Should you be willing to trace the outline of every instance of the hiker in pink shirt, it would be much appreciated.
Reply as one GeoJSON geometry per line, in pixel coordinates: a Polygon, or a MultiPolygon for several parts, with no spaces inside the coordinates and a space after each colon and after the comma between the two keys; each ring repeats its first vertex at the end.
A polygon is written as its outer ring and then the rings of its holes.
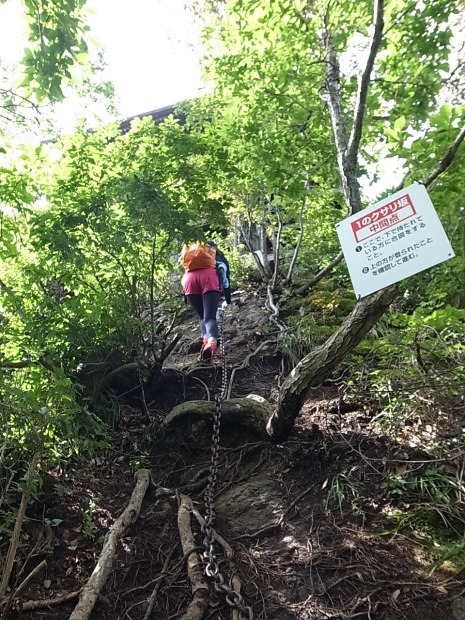
{"type": "Polygon", "coordinates": [[[213,241],[208,241],[206,245],[194,244],[184,248],[180,261],[186,270],[182,280],[183,291],[188,301],[200,318],[200,327],[203,340],[199,360],[206,361],[211,359],[217,352],[218,326],[216,317],[219,303],[223,291],[225,298],[223,309],[229,307],[231,302],[231,293],[229,281],[229,265],[223,253],[219,250],[213,241]]]}

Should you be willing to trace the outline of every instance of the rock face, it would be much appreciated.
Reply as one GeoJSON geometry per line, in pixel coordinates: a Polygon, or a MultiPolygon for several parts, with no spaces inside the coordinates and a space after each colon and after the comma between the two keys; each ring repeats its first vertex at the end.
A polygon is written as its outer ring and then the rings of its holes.
{"type": "Polygon", "coordinates": [[[271,474],[262,473],[241,483],[235,485],[222,494],[218,498],[215,503],[218,526],[220,533],[224,522],[229,536],[238,536],[242,534],[251,534],[267,526],[277,523],[282,513],[282,496],[275,479],[271,474]]]}

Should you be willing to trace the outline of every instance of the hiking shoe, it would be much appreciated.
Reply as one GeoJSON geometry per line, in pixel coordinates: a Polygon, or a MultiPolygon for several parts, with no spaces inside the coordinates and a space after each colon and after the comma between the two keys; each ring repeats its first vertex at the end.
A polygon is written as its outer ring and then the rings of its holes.
{"type": "Polygon", "coordinates": [[[207,338],[204,338],[202,344],[199,355],[197,357],[197,361],[202,361],[203,359],[203,352],[206,346],[208,341],[207,338]]]}
{"type": "Polygon", "coordinates": [[[201,354],[201,358],[203,361],[207,361],[211,359],[212,359],[212,357],[216,355],[217,351],[217,342],[212,338],[211,337],[208,341],[201,354]]]}

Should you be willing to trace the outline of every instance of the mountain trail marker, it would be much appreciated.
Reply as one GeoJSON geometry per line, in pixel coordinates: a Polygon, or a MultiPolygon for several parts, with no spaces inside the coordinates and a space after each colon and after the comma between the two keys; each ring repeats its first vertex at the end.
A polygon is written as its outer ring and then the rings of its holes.
{"type": "Polygon", "coordinates": [[[451,258],[455,255],[425,187],[420,184],[413,184],[336,224],[337,231],[356,296],[361,298],[451,258]]]}

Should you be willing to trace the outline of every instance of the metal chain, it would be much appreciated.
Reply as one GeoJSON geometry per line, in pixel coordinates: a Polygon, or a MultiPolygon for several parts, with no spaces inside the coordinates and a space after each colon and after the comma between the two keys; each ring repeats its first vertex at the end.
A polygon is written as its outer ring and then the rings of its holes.
{"type": "Polygon", "coordinates": [[[224,341],[224,319],[226,311],[222,311],[219,321],[220,351],[222,358],[222,369],[221,390],[215,397],[215,411],[213,421],[210,473],[206,490],[204,495],[205,509],[205,523],[201,528],[204,535],[203,544],[205,548],[202,556],[206,562],[205,574],[214,581],[214,587],[216,591],[225,595],[225,600],[230,607],[235,608],[239,611],[240,620],[253,620],[253,612],[250,606],[247,606],[241,594],[229,586],[221,572],[215,551],[215,544],[212,527],[215,517],[214,497],[217,479],[221,417],[222,413],[221,405],[227,394],[227,370],[224,341]]]}

